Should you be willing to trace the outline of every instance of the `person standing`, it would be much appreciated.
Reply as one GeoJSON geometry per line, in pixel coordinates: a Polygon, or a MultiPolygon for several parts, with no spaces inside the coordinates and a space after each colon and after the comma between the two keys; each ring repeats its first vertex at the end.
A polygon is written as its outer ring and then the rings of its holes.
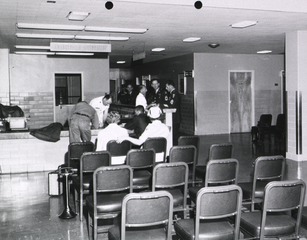
{"type": "Polygon", "coordinates": [[[126,104],[130,105],[134,105],[136,100],[136,96],[134,88],[133,88],[132,84],[128,84],[126,88],[126,104]]]}
{"type": "Polygon", "coordinates": [[[97,139],[97,144],[96,151],[99,151],[106,150],[107,146],[107,143],[112,140],[118,140],[118,138],[126,137],[130,136],[128,134],[128,130],[118,125],[118,122],[119,124],[121,118],[119,113],[115,111],[111,111],[108,115],[106,121],[109,125],[107,127],[99,131],[97,139]]]}
{"type": "Polygon", "coordinates": [[[136,106],[140,105],[144,107],[145,110],[147,110],[147,104],[146,95],[147,89],[145,85],[140,85],[139,88],[139,93],[136,98],[135,104],[136,106]]]}
{"type": "Polygon", "coordinates": [[[175,111],[177,112],[173,113],[173,141],[174,145],[177,145],[178,140],[179,136],[180,123],[181,119],[180,108],[180,96],[175,87],[174,81],[170,80],[166,82],[166,90],[168,91],[168,95],[165,96],[165,101],[164,106],[168,108],[172,108],[177,110],[175,111]]]}
{"type": "Polygon", "coordinates": [[[97,129],[99,127],[99,123],[98,116],[94,108],[84,101],[81,101],[74,106],[72,110],[71,115],[68,120],[69,122],[69,141],[70,143],[75,142],[86,142],[91,141],[91,124],[94,129],[97,129]]]}
{"type": "Polygon", "coordinates": [[[151,82],[151,86],[153,90],[153,91],[150,92],[148,99],[148,103],[151,104],[155,104],[159,106],[161,108],[163,108],[165,92],[165,90],[160,88],[160,84],[158,80],[157,79],[153,79],[151,82]]]}
{"type": "Polygon", "coordinates": [[[149,118],[145,113],[144,107],[141,105],[139,105],[135,107],[135,114],[133,118],[128,122],[125,124],[124,128],[125,128],[132,131],[132,134],[137,138],[139,138],[141,134],[142,134],[149,123],[151,122],[149,118]]]}
{"type": "Polygon", "coordinates": [[[101,128],[103,127],[107,117],[109,108],[111,103],[112,103],[112,99],[110,95],[109,94],[105,94],[107,95],[99,97],[93,99],[90,101],[90,105],[96,110],[98,116],[99,122],[99,128],[101,128]]]}

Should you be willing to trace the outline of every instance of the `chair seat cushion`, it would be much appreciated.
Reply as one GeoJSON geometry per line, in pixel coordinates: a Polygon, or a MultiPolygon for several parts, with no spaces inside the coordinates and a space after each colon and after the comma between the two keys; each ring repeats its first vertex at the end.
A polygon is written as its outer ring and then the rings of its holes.
{"type": "MultiPolygon", "coordinates": [[[[233,240],[234,238],[234,229],[232,225],[227,221],[223,220],[216,220],[214,221],[207,221],[205,222],[200,224],[200,228],[199,239],[202,240],[233,240]]],[[[190,240],[194,240],[195,232],[194,219],[185,219],[177,221],[174,225],[174,226],[176,233],[180,238],[181,239],[190,240]]]]}
{"type": "MultiPolygon", "coordinates": [[[[93,174],[87,174],[83,176],[83,190],[89,190],[90,188],[91,183],[92,185],[93,174]]],[[[75,176],[72,178],[73,184],[75,189],[79,192],[80,186],[80,178],[79,176],[75,176]]]]}
{"type": "Polygon", "coordinates": [[[307,228],[307,207],[304,207],[302,213],[302,222],[301,223],[303,227],[307,228]]]}
{"type": "Polygon", "coordinates": [[[196,186],[194,187],[190,187],[189,190],[189,195],[191,200],[195,203],[196,203],[197,194],[198,192],[202,187],[203,186],[196,186]]]}
{"type": "MultiPolygon", "coordinates": [[[[124,193],[120,192],[122,193],[113,193],[107,194],[109,193],[99,194],[97,196],[97,212],[100,213],[105,213],[116,212],[121,211],[122,203],[123,198],[124,198],[127,193],[124,193]]],[[[90,196],[86,197],[86,207],[87,205],[89,211],[92,212],[93,212],[94,206],[93,200],[93,196],[90,196]]]]}
{"type": "MultiPolygon", "coordinates": [[[[268,214],[266,220],[265,233],[265,236],[276,236],[276,235],[280,236],[293,234],[295,230],[295,224],[296,224],[295,220],[288,215],[282,214],[268,214]]],[[[260,235],[260,231],[261,213],[260,211],[256,212],[250,212],[242,213],[241,216],[241,227],[254,236],[258,236],[260,235]]]]}
{"type": "MultiPolygon", "coordinates": [[[[243,199],[251,199],[252,195],[252,182],[245,182],[243,183],[239,183],[238,185],[242,188],[243,194],[243,199]]],[[[266,181],[258,181],[256,185],[255,193],[255,197],[258,198],[263,198],[264,196],[264,189],[265,187],[268,182],[266,181]]]]}
{"type": "Polygon", "coordinates": [[[148,185],[149,187],[149,181],[151,178],[151,173],[149,171],[145,170],[134,170],[133,175],[133,183],[134,187],[136,184],[137,186],[144,185],[148,185]]]}
{"type": "Polygon", "coordinates": [[[180,189],[167,189],[167,190],[173,197],[173,206],[174,208],[182,206],[183,204],[184,197],[183,194],[180,189]]]}
{"type": "Polygon", "coordinates": [[[196,178],[204,180],[205,179],[206,169],[206,165],[199,165],[195,166],[195,176],[196,178]]]}
{"type": "MultiPolygon", "coordinates": [[[[136,229],[126,230],[126,240],[157,240],[166,239],[166,231],[163,229],[165,228],[140,228],[136,229]]],[[[108,239],[111,240],[120,240],[120,228],[117,226],[110,228],[108,234],[108,239]]]]}

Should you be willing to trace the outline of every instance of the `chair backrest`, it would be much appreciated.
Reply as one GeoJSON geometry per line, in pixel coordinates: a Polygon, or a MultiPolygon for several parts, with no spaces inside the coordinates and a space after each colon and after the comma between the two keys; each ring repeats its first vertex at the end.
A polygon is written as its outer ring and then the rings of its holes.
{"type": "Polygon", "coordinates": [[[256,183],[256,181],[265,181],[282,180],[282,179],[284,172],[285,163],[285,159],[283,156],[279,155],[274,155],[276,156],[263,156],[259,157],[255,160],[254,173],[253,182],[256,183]]]}
{"type": "Polygon", "coordinates": [[[93,152],[95,148],[95,147],[94,143],[90,142],[72,142],[74,143],[70,143],[68,147],[68,166],[71,167],[75,168],[79,168],[80,163],[80,159],[83,153],[88,152],[93,152]]]}
{"type": "Polygon", "coordinates": [[[285,114],[278,114],[276,122],[276,127],[275,125],[276,131],[277,131],[281,133],[284,133],[286,129],[286,118],[285,114]]]}
{"type": "Polygon", "coordinates": [[[96,193],[118,192],[125,191],[132,192],[132,170],[130,166],[124,165],[120,165],[122,166],[115,166],[101,167],[97,168],[94,172],[93,178],[93,182],[94,202],[95,200],[96,193]]]}
{"type": "Polygon", "coordinates": [[[153,177],[152,190],[154,191],[157,189],[163,189],[172,188],[176,187],[183,186],[187,189],[188,177],[188,167],[186,163],[182,162],[176,162],[174,163],[162,163],[155,166],[153,172],[153,177]]]}
{"type": "Polygon", "coordinates": [[[260,239],[263,239],[265,237],[264,232],[265,234],[264,228],[266,225],[266,220],[268,212],[285,212],[293,210],[297,210],[297,213],[295,231],[290,234],[294,234],[297,238],[299,235],[300,225],[302,212],[304,204],[305,192],[306,187],[305,183],[301,180],[293,180],[291,181],[274,181],[267,184],[265,188],[264,199],[260,232],[260,239]]]}
{"type": "Polygon", "coordinates": [[[125,164],[126,156],[128,152],[132,147],[132,143],[126,140],[120,143],[118,143],[114,140],[112,140],[107,143],[107,151],[109,151],[111,155],[112,159],[111,160],[111,165],[125,164]]]}
{"type": "Polygon", "coordinates": [[[132,149],[127,153],[126,164],[128,165],[134,169],[149,168],[154,166],[155,162],[155,151],[152,149],[132,149]]]}
{"type": "Polygon", "coordinates": [[[139,231],[141,231],[143,227],[151,227],[151,226],[156,228],[160,226],[166,231],[165,236],[165,240],[171,240],[172,223],[173,207],[173,198],[171,194],[165,191],[158,191],[154,192],[132,193],[125,196],[123,200],[122,208],[121,235],[121,240],[126,240],[126,228],[129,228],[130,234],[133,233],[133,228],[135,228],[139,231]]]}
{"type": "Polygon", "coordinates": [[[231,143],[220,143],[218,144],[212,144],[210,147],[209,153],[209,157],[208,160],[219,159],[223,159],[232,158],[233,146],[231,143]]]}
{"type": "Polygon", "coordinates": [[[87,152],[83,154],[82,154],[80,162],[80,172],[87,173],[93,173],[98,167],[105,166],[110,166],[111,160],[111,156],[109,152],[107,151],[98,151],[96,152],[87,152]]]}
{"type": "Polygon", "coordinates": [[[206,170],[205,182],[205,186],[214,185],[222,185],[237,184],[238,175],[239,169],[239,165],[238,160],[234,159],[223,159],[219,160],[211,160],[207,163],[206,170]]]}
{"type": "MultiPolygon", "coordinates": [[[[199,136],[195,135],[191,136],[180,136],[178,139],[178,146],[192,145],[196,147],[197,152],[198,154],[200,144],[200,140],[199,136]]],[[[197,155],[196,155],[197,157],[199,156],[197,155]]]]}
{"type": "Polygon", "coordinates": [[[195,167],[197,163],[197,156],[196,158],[197,151],[196,147],[192,145],[186,145],[182,146],[174,146],[170,149],[169,158],[169,162],[185,162],[188,166],[191,173],[192,179],[193,181],[195,178],[195,167]]]}
{"type": "Polygon", "coordinates": [[[258,124],[258,126],[263,127],[270,127],[272,123],[272,114],[262,114],[259,119],[258,124]]]}
{"type": "Polygon", "coordinates": [[[198,191],[197,196],[196,206],[195,227],[195,240],[199,240],[199,233],[200,225],[202,224],[200,220],[207,219],[216,219],[227,218],[235,216],[234,233],[233,239],[239,239],[239,232],[241,212],[242,198],[242,192],[241,188],[236,185],[230,185],[228,186],[204,187],[198,191]]]}
{"type": "Polygon", "coordinates": [[[167,142],[166,138],[160,137],[156,137],[154,138],[148,138],[143,144],[143,148],[146,149],[154,149],[156,154],[156,158],[155,161],[158,162],[165,162],[166,152],[167,142]]]}

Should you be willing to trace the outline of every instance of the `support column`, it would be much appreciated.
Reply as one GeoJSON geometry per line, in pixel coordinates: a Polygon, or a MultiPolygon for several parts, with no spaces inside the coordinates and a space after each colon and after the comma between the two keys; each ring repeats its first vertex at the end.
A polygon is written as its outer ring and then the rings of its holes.
{"type": "Polygon", "coordinates": [[[0,103],[4,105],[9,105],[10,103],[10,85],[9,62],[9,49],[0,49],[0,93],[0,103]]]}
{"type": "Polygon", "coordinates": [[[288,129],[287,136],[287,149],[286,153],[287,163],[287,170],[286,175],[288,179],[301,179],[307,182],[307,31],[298,31],[294,32],[286,33],[286,81],[287,103],[287,125],[288,129]]]}

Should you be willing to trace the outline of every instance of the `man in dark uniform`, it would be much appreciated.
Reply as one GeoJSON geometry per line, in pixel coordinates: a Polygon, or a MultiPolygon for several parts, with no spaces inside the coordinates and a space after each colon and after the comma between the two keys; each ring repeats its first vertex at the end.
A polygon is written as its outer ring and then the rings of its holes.
{"type": "Polygon", "coordinates": [[[167,96],[167,91],[161,88],[160,89],[160,84],[158,80],[157,79],[153,79],[151,82],[151,85],[152,89],[149,94],[148,99],[148,103],[151,104],[156,104],[161,108],[163,108],[164,100],[166,94],[167,96]]]}
{"type": "Polygon", "coordinates": [[[176,109],[176,111],[177,112],[173,113],[173,141],[174,145],[177,145],[178,140],[179,136],[180,122],[181,118],[180,113],[180,96],[176,89],[175,90],[175,85],[173,81],[169,80],[166,84],[166,90],[168,91],[168,95],[165,96],[165,101],[164,106],[170,108],[176,109]]]}
{"type": "Polygon", "coordinates": [[[128,84],[126,88],[126,104],[131,105],[135,105],[136,96],[137,96],[136,92],[135,92],[133,87],[132,84],[128,84]]]}
{"type": "Polygon", "coordinates": [[[84,142],[91,141],[91,122],[94,129],[96,129],[99,127],[99,123],[98,116],[95,109],[85,101],[83,101],[78,103],[73,107],[69,121],[69,139],[70,143],[75,142],[84,142]]]}
{"type": "Polygon", "coordinates": [[[145,110],[143,106],[141,105],[139,105],[135,107],[135,115],[130,121],[125,124],[124,128],[128,129],[133,131],[132,134],[133,137],[139,138],[146,128],[149,123],[151,123],[150,119],[149,118],[145,113],[145,110]]]}

